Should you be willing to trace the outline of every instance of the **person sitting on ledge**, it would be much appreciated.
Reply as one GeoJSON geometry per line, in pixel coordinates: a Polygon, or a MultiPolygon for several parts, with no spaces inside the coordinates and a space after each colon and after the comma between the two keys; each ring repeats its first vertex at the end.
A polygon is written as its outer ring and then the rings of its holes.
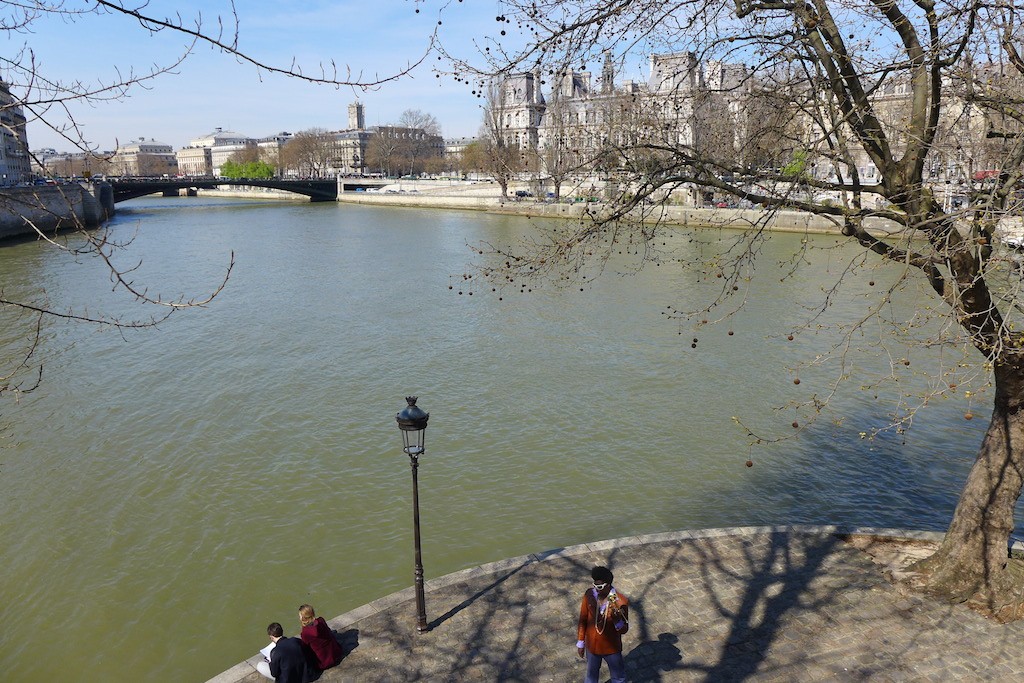
{"type": "Polygon", "coordinates": [[[342,648],[324,619],[315,615],[314,608],[308,604],[302,604],[299,609],[299,619],[302,626],[300,638],[313,652],[316,658],[319,669],[323,670],[333,667],[341,661],[343,652],[342,648]]]}
{"type": "Polygon", "coordinates": [[[299,638],[285,638],[282,625],[274,621],[267,627],[267,633],[274,645],[269,651],[269,657],[264,653],[265,661],[257,663],[257,671],[278,683],[310,683],[320,678],[321,672],[316,666],[311,653],[299,638]]]}

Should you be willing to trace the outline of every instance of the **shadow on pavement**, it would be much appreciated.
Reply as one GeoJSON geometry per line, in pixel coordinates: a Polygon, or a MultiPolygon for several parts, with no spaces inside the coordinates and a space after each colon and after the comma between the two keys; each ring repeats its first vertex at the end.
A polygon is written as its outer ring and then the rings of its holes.
{"type": "Polygon", "coordinates": [[[630,628],[624,639],[627,673],[633,683],[681,681],[816,680],[860,680],[941,676],[952,667],[962,667],[978,680],[1010,680],[1024,669],[1018,645],[1024,627],[995,627],[968,611],[898,593],[868,556],[832,533],[763,529],[740,534],[684,536],[639,544],[622,543],[548,554],[541,559],[432,586],[427,595],[427,615],[437,614],[428,633],[417,633],[414,600],[404,600],[358,621],[344,636],[359,647],[349,648],[343,664],[324,673],[325,681],[582,681],[584,664],[575,656],[576,625],[582,594],[591,586],[590,571],[594,565],[607,565],[615,574],[614,584],[630,601],[630,628]],[[971,658],[960,656],[969,643],[971,658]]]}
{"type": "Polygon", "coordinates": [[[473,604],[482,597],[495,590],[502,584],[521,571],[526,565],[524,564],[498,576],[494,581],[478,590],[454,607],[435,619],[429,622],[428,626],[430,630],[435,629],[446,621],[473,604]]]}

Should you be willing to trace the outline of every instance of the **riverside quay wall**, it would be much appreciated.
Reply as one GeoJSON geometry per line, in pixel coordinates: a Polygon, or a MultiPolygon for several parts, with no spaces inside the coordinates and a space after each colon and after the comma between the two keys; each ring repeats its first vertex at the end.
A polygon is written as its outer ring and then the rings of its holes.
{"type": "MultiPolygon", "coordinates": [[[[603,203],[565,202],[539,202],[532,199],[515,200],[511,198],[503,199],[493,190],[460,191],[456,189],[437,189],[422,185],[413,192],[339,192],[338,202],[349,203],[426,208],[460,209],[534,217],[578,219],[586,215],[600,216],[606,208],[603,203]]],[[[765,211],[756,209],[704,208],[670,205],[652,205],[638,209],[633,217],[645,222],[708,228],[749,229],[756,226],[760,229],[783,232],[841,234],[841,226],[825,216],[790,210],[765,211]]],[[[879,220],[867,224],[872,234],[883,235],[899,231],[900,227],[887,221],[879,220]]]]}
{"type": "Polygon", "coordinates": [[[38,232],[51,233],[81,227],[96,227],[114,213],[114,204],[112,188],[108,183],[68,184],[5,188],[0,191],[0,240],[34,235],[38,232]]]}

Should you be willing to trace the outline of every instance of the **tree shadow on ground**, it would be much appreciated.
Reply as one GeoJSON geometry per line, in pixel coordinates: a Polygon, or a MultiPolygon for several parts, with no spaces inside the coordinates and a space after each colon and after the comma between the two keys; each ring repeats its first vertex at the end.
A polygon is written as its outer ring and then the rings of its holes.
{"type": "Polygon", "coordinates": [[[590,569],[597,564],[609,566],[616,575],[615,584],[630,598],[631,628],[624,639],[627,670],[633,682],[652,682],[697,676],[709,681],[742,681],[759,671],[769,646],[778,637],[783,616],[795,612],[816,610],[829,603],[831,592],[818,590],[812,596],[807,590],[840,540],[830,535],[798,536],[782,532],[752,537],[701,538],[598,550],[566,556],[557,551],[510,568],[428,591],[427,611],[444,609],[427,634],[416,634],[413,601],[407,601],[360,622],[361,649],[341,667],[349,677],[382,675],[393,680],[567,680],[583,674],[582,665],[575,656],[575,629],[581,597],[590,584],[590,569]],[[703,633],[718,645],[718,652],[688,652],[684,643],[703,633]],[[373,658],[358,656],[373,649],[373,658]],[[379,666],[388,659],[386,672],[379,666]]]}
{"type": "Polygon", "coordinates": [[[806,538],[806,544],[786,533],[771,533],[766,552],[758,556],[752,546],[744,546],[743,558],[746,572],[732,566],[717,555],[715,546],[696,546],[702,558],[701,570],[709,595],[720,617],[729,623],[717,662],[706,668],[706,681],[741,681],[753,675],[764,661],[769,646],[780,636],[782,618],[795,612],[815,612],[832,602],[834,591],[825,591],[817,596],[807,589],[821,571],[825,560],[841,542],[835,536],[827,535],[806,538]],[[719,588],[724,577],[744,585],[738,600],[728,600],[719,588]]]}
{"type": "MultiPolygon", "coordinates": [[[[359,646],[341,666],[326,672],[324,680],[487,681],[582,680],[584,664],[575,656],[576,624],[582,596],[591,585],[590,570],[595,565],[607,565],[615,574],[615,586],[630,599],[630,628],[624,639],[628,678],[634,683],[687,680],[740,681],[765,676],[780,680],[826,679],[862,680],[897,670],[910,676],[927,656],[941,656],[964,635],[952,628],[960,619],[911,599],[896,595],[868,557],[832,533],[786,530],[757,530],[741,535],[712,534],[629,545],[608,543],[533,556],[490,573],[468,574],[464,580],[427,583],[427,614],[438,614],[427,633],[416,633],[415,601],[404,597],[357,623],[359,646]],[[934,628],[941,623],[950,643],[936,650],[934,628]],[[912,658],[914,664],[900,664],[902,657],[912,658]]],[[[966,635],[1012,658],[1012,646],[1004,637],[993,643],[983,625],[974,624],[966,635]]]]}
{"type": "MultiPolygon", "coordinates": [[[[820,573],[823,562],[841,541],[828,534],[798,538],[784,531],[747,538],[700,538],[676,542],[674,551],[663,556],[661,570],[651,573],[631,594],[632,625],[626,646],[626,662],[631,681],[659,683],[667,672],[688,672],[707,681],[743,681],[759,670],[773,641],[779,636],[781,619],[792,612],[818,610],[830,601],[830,594],[810,596],[807,589],[820,573]],[[686,642],[694,649],[699,641],[707,646],[688,653],[686,642]],[[665,589],[666,582],[678,582],[670,591],[665,589]],[[653,637],[651,631],[670,628],[653,637]],[[718,652],[709,649],[717,642],[718,652]]],[[[677,680],[678,673],[663,680],[677,680]]]]}

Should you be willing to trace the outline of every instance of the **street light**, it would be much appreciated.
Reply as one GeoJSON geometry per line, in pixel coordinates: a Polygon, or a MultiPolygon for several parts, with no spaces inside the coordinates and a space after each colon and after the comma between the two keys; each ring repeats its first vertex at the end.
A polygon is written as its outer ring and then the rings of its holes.
{"type": "Polygon", "coordinates": [[[396,415],[396,420],[403,437],[403,451],[409,456],[412,474],[413,490],[413,509],[415,560],[414,578],[417,614],[417,631],[422,633],[429,630],[426,619],[423,572],[421,553],[420,526],[418,496],[418,459],[425,451],[425,435],[429,414],[416,405],[417,396],[410,396],[406,398],[408,405],[396,415]]]}

